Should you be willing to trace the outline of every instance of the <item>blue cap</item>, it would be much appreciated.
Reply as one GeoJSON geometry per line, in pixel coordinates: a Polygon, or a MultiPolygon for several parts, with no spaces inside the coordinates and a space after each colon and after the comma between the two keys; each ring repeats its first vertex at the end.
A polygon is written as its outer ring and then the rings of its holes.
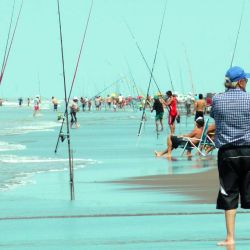
{"type": "Polygon", "coordinates": [[[250,73],[245,73],[245,72],[241,67],[235,66],[228,69],[228,71],[226,73],[225,77],[229,78],[231,82],[236,82],[240,80],[240,79],[249,78],[250,78],[250,73]]]}

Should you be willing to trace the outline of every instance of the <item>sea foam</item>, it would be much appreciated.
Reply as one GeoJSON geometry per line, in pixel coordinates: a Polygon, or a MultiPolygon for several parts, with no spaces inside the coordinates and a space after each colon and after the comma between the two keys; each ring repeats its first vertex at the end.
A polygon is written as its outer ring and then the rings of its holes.
{"type": "Polygon", "coordinates": [[[22,150],[26,149],[26,146],[21,144],[14,144],[6,142],[0,141],[0,151],[13,151],[22,150]]]}

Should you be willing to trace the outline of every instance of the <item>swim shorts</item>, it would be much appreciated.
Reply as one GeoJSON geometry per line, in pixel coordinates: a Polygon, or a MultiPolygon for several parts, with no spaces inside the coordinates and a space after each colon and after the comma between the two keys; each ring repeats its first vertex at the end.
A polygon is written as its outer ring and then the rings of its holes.
{"type": "Polygon", "coordinates": [[[173,125],[175,121],[177,114],[175,115],[170,115],[169,113],[168,119],[168,123],[169,125],[173,125]]]}
{"type": "Polygon", "coordinates": [[[155,119],[156,121],[159,120],[163,119],[164,112],[159,112],[161,113],[156,114],[155,119]]]}
{"type": "Polygon", "coordinates": [[[220,185],[220,189],[218,194],[217,203],[217,209],[221,209],[225,210],[236,209],[238,206],[240,196],[241,208],[250,208],[250,146],[241,147],[237,147],[223,148],[219,149],[218,154],[218,166],[220,185]]]}

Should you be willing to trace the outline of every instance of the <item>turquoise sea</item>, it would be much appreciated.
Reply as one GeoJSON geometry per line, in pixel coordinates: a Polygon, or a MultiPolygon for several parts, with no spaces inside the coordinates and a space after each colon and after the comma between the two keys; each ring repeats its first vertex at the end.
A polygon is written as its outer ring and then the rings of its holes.
{"type": "MultiPolygon", "coordinates": [[[[80,129],[70,129],[70,136],[74,159],[75,177],[77,179],[78,172],[85,172],[84,181],[108,181],[117,180],[129,177],[149,175],[188,173],[202,171],[210,166],[205,163],[197,168],[195,161],[191,164],[185,159],[178,163],[178,161],[173,164],[165,159],[156,159],[154,156],[154,150],[160,150],[165,148],[168,129],[165,118],[165,127],[163,132],[157,136],[155,131],[154,118],[154,113],[147,112],[147,120],[143,129],[140,137],[137,136],[142,112],[129,109],[126,111],[118,110],[118,112],[106,111],[79,112],[77,114],[80,125],[80,129]]],[[[59,143],[57,154],[54,153],[55,148],[61,124],[57,119],[57,112],[54,112],[49,103],[42,105],[42,110],[34,118],[32,112],[32,107],[12,105],[9,105],[0,107],[0,182],[0,191],[4,192],[14,188],[19,188],[20,185],[28,185],[33,182],[34,178],[40,174],[55,172],[68,172],[67,140],[59,143]]],[[[193,125],[192,117],[189,118],[183,117],[181,124],[177,124],[176,129],[176,133],[185,133],[191,130],[193,125]]],[[[179,157],[181,150],[173,151],[173,156],[179,157]]],[[[66,134],[66,123],[63,130],[66,134]]]]}

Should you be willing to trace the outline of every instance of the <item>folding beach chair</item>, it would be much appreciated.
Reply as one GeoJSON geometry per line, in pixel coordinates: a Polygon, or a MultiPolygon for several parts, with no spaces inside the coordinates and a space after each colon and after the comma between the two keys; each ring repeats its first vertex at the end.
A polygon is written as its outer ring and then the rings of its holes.
{"type": "Polygon", "coordinates": [[[207,135],[205,140],[202,144],[201,142],[201,147],[200,149],[205,151],[205,155],[208,155],[209,153],[213,153],[212,152],[216,147],[214,142],[212,138],[208,135],[207,135]]]}
{"type": "Polygon", "coordinates": [[[188,137],[184,137],[185,141],[186,139],[186,144],[185,142],[181,156],[184,154],[185,150],[191,150],[196,149],[198,152],[199,153],[204,156],[206,155],[203,151],[202,153],[202,149],[206,143],[208,139],[207,138],[208,125],[209,119],[207,119],[204,125],[201,137],[200,139],[198,138],[192,138],[192,140],[188,137]],[[197,140],[198,144],[196,145],[191,141],[194,140],[194,139],[197,140]]]}

